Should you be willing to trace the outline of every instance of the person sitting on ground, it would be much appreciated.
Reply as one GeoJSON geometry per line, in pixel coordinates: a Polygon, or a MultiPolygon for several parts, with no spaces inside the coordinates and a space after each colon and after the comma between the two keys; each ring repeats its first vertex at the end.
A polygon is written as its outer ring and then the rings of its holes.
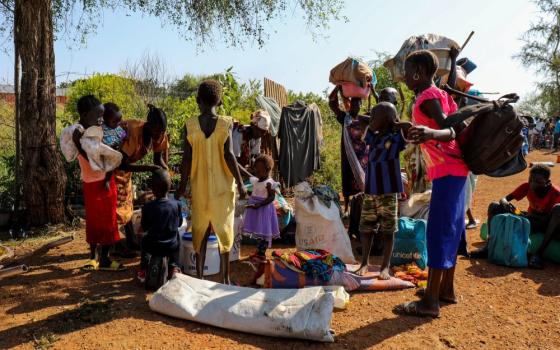
{"type": "MultiPolygon", "coordinates": [[[[120,150],[126,136],[126,132],[120,125],[122,119],[122,115],[118,106],[115,103],[109,102],[104,104],[104,108],[103,123],[102,127],[103,131],[103,137],[102,142],[106,145],[116,150],[120,150]]],[[[106,188],[109,188],[109,184],[114,172],[111,171],[106,173],[105,184],[106,188]]]]}
{"type": "Polygon", "coordinates": [[[151,186],[150,186],[156,199],[142,206],[141,226],[145,234],[141,242],[141,257],[140,268],[137,274],[139,281],[144,283],[148,266],[148,255],[168,258],[169,269],[168,270],[170,279],[173,274],[181,272],[178,265],[179,259],[180,240],[178,229],[182,223],[180,203],[173,199],[168,199],[168,193],[171,187],[171,179],[167,170],[159,169],[152,172],[151,186]]]}
{"type": "MultiPolygon", "coordinates": [[[[553,185],[550,179],[550,170],[547,166],[538,164],[532,167],[530,171],[529,182],[521,185],[511,193],[499,201],[490,204],[488,210],[488,223],[490,223],[493,217],[500,214],[509,213],[520,213],[530,221],[532,233],[541,232],[545,232],[545,237],[538,251],[533,255],[529,261],[530,267],[542,269],[544,266],[542,259],[544,253],[553,238],[559,238],[560,230],[560,190],[557,186],[553,185]],[[528,212],[519,212],[510,202],[513,200],[519,201],[527,197],[529,204],[528,212]]],[[[488,251],[488,245],[470,254],[472,258],[483,258],[487,257],[488,251]]],[[[490,229],[488,235],[491,235],[490,229]]]]}
{"type": "Polygon", "coordinates": [[[370,252],[373,238],[376,232],[380,232],[383,237],[383,257],[380,278],[386,280],[390,278],[389,269],[393,246],[394,236],[397,230],[398,212],[398,194],[403,193],[404,189],[402,181],[399,157],[400,153],[405,147],[405,141],[400,129],[410,127],[410,123],[397,123],[397,111],[394,105],[388,102],[381,102],[372,108],[370,114],[370,122],[366,137],[366,141],[369,147],[369,159],[366,171],[366,180],[362,211],[362,218],[360,222],[360,233],[362,245],[362,260],[360,268],[355,272],[360,275],[364,275],[368,270],[370,252]]]}

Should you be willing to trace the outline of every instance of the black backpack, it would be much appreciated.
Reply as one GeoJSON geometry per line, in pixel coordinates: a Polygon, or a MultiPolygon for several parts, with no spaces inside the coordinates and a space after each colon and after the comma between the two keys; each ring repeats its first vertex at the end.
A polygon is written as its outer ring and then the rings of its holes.
{"type": "Polygon", "coordinates": [[[503,177],[513,175],[523,171],[527,168],[527,164],[522,153],[522,147],[524,140],[521,130],[526,126],[526,122],[518,116],[514,108],[511,104],[517,102],[519,98],[516,94],[508,94],[494,101],[472,96],[450,88],[445,85],[444,90],[451,94],[458,95],[478,101],[478,104],[460,108],[457,112],[449,115],[446,121],[446,126],[454,127],[457,132],[457,140],[462,152],[463,159],[471,172],[477,175],[485,175],[493,177],[503,177]]]}

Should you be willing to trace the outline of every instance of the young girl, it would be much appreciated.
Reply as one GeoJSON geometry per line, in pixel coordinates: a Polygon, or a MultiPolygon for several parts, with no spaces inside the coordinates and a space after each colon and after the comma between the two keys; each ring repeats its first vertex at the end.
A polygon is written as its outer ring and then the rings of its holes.
{"type": "MultiPolygon", "coordinates": [[[[105,179],[106,173],[102,171],[93,171],[87,159],[87,155],[83,150],[80,143],[80,139],[83,133],[76,129],[72,138],[79,152],[78,159],[81,171],[86,215],[86,240],[90,247],[90,260],[82,267],[87,270],[95,270],[99,269],[110,270],[119,270],[123,268],[121,264],[109,258],[109,248],[120,239],[118,231],[116,211],[117,203],[117,192],[114,179],[110,179],[109,186],[105,188],[105,179]],[[99,261],[96,260],[97,245],[101,246],[99,261]]],[[[91,94],[78,99],[77,106],[80,117],[79,123],[86,129],[92,126],[101,126],[104,109],[102,104],[91,94]]]]}
{"type": "Polygon", "coordinates": [[[253,167],[254,171],[256,177],[250,177],[250,181],[253,187],[252,195],[249,200],[249,204],[245,213],[243,232],[244,235],[258,239],[257,249],[256,253],[251,257],[257,263],[264,262],[266,258],[266,249],[271,247],[272,239],[278,238],[280,234],[276,210],[273,203],[275,196],[275,189],[280,185],[270,177],[274,162],[270,156],[262,154],[255,159],[253,167]]]}
{"type": "MultiPolygon", "coordinates": [[[[456,131],[446,125],[447,114],[455,112],[458,107],[448,94],[434,86],[433,79],[438,67],[438,60],[431,51],[421,50],[409,55],[405,63],[405,80],[408,87],[416,93],[416,99],[412,113],[414,126],[407,135],[412,143],[421,144],[421,151],[426,163],[428,176],[433,184],[427,230],[427,238],[429,277],[427,288],[421,300],[400,305],[396,311],[409,315],[438,317],[440,302],[456,303],[454,287],[454,274],[458,248],[461,237],[465,229],[465,191],[466,179],[469,171],[462,159],[459,144],[455,141],[456,131]]],[[[456,56],[451,58],[456,59],[457,50],[451,52],[456,56]]]]}
{"type": "Polygon", "coordinates": [[[186,139],[181,171],[181,183],[177,194],[178,198],[185,195],[187,183],[190,178],[192,195],[192,226],[193,246],[196,255],[197,277],[203,279],[203,268],[205,264],[207,242],[212,231],[216,235],[219,245],[221,261],[221,283],[230,284],[229,271],[229,252],[233,244],[234,234],[235,182],[241,199],[246,198],[246,193],[234,154],[231,139],[233,124],[232,118],[217,115],[216,108],[222,104],[222,86],[216,80],[208,80],[201,83],[198,89],[197,101],[201,114],[197,117],[188,119],[186,123],[186,139]]]}

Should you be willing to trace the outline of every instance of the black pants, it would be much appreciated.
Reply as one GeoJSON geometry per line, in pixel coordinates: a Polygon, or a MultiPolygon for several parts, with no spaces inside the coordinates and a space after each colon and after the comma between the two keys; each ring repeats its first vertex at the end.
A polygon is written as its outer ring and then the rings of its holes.
{"type": "Polygon", "coordinates": [[[163,244],[147,235],[142,239],[141,248],[141,260],[140,269],[148,269],[148,260],[147,255],[149,254],[153,256],[168,257],[169,261],[169,268],[178,267],[179,257],[180,241],[178,235],[176,240],[171,244],[167,243],[163,244]]]}

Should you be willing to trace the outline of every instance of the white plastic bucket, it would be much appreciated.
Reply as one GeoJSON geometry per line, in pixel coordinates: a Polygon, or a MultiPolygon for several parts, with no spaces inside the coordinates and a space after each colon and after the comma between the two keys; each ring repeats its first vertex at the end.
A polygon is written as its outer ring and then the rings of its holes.
{"type": "MultiPolygon", "coordinates": [[[[196,260],[192,240],[192,234],[189,231],[181,236],[180,263],[185,273],[194,276],[196,275],[196,260]]],[[[211,235],[208,240],[204,270],[204,276],[214,275],[220,272],[220,260],[219,247],[217,239],[214,235],[211,235]]]]}

